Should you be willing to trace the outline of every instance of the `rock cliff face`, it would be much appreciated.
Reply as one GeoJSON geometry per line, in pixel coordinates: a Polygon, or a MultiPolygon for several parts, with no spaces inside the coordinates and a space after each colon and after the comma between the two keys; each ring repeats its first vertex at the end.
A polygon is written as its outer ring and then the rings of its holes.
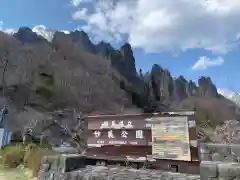
{"type": "MultiPolygon", "coordinates": [[[[162,103],[170,104],[174,101],[181,102],[182,100],[192,96],[199,97],[217,97],[218,95],[217,89],[209,77],[201,77],[198,81],[199,87],[191,80],[188,82],[183,76],[179,76],[178,78],[174,80],[169,71],[155,64],[152,68],[148,76],[150,76],[148,84],[151,83],[153,86],[153,90],[156,101],[160,101],[162,103]]],[[[77,31],[70,33],[70,35],[74,42],[75,42],[82,48],[90,53],[97,54],[105,58],[109,62],[111,67],[115,69],[131,83],[139,87],[139,86],[143,88],[144,84],[136,70],[135,60],[132,49],[130,44],[126,43],[118,50],[114,49],[110,44],[103,42],[98,43],[100,44],[93,44],[86,33],[82,31],[77,31]]]]}
{"type": "Polygon", "coordinates": [[[240,94],[238,93],[234,93],[230,99],[234,102],[240,107],[240,94]]]}
{"type": "Polygon", "coordinates": [[[143,74],[141,70],[138,74],[135,65],[135,60],[131,46],[126,43],[118,50],[114,49],[111,45],[102,42],[101,48],[99,48],[99,44],[95,45],[91,43],[95,48],[90,49],[101,49],[100,51],[84,49],[92,53],[97,54],[107,60],[111,68],[115,69],[123,77],[132,85],[126,89],[128,93],[130,88],[130,95],[134,100],[133,102],[142,108],[146,107],[151,110],[167,110],[162,107],[168,107],[171,109],[193,109],[199,111],[204,114],[204,118],[216,119],[218,121],[235,118],[239,118],[239,111],[235,104],[218,94],[217,89],[210,77],[199,77],[197,84],[190,80],[186,80],[183,75],[176,78],[173,78],[170,72],[158,65],[153,65],[151,71],[143,74]]]}
{"type": "Polygon", "coordinates": [[[13,36],[21,42],[24,43],[33,43],[44,41],[42,42],[46,42],[48,41],[41,36],[39,36],[30,29],[31,28],[25,27],[20,27],[17,33],[14,33],[13,36]]]}
{"type": "MultiPolygon", "coordinates": [[[[157,101],[169,103],[172,101],[180,101],[191,96],[202,97],[217,97],[218,95],[217,89],[209,77],[200,77],[198,81],[199,87],[191,80],[188,82],[183,76],[179,76],[178,78],[174,80],[169,71],[155,64],[152,68],[148,76],[150,76],[150,83],[154,85],[153,91],[157,101]]],[[[110,66],[115,69],[129,81],[135,85],[144,85],[138,74],[136,70],[135,60],[132,49],[130,44],[126,43],[118,50],[114,49],[110,44],[102,42],[96,45],[91,42],[88,36],[85,32],[81,31],[76,31],[71,33],[70,34],[72,40],[78,44],[82,48],[90,53],[97,54],[107,59],[108,62],[110,62],[110,66]]]]}
{"type": "Polygon", "coordinates": [[[46,111],[50,111],[57,108],[78,108],[85,112],[120,113],[122,109],[135,108],[125,91],[119,88],[119,81],[113,79],[113,75],[118,76],[118,73],[113,70],[103,58],[88,52],[79,47],[79,43],[75,43],[71,35],[67,35],[61,32],[56,32],[51,44],[42,37],[37,35],[28,28],[20,28],[18,32],[12,37],[0,32],[0,56],[9,60],[9,65],[7,73],[5,75],[6,86],[8,87],[6,94],[20,106],[31,106],[46,111]],[[14,97],[22,97],[22,102],[14,97]],[[22,91],[23,86],[27,91],[22,91]],[[22,92],[29,92],[24,94],[22,92]]]}
{"type": "Polygon", "coordinates": [[[217,97],[218,95],[217,89],[215,85],[212,82],[210,78],[211,77],[202,77],[198,80],[199,88],[199,95],[202,96],[213,97],[217,97]]]}
{"type": "Polygon", "coordinates": [[[219,96],[217,90],[215,86],[209,77],[200,77],[198,81],[198,85],[192,81],[187,81],[182,75],[175,79],[174,80],[170,73],[167,69],[164,69],[158,65],[153,65],[151,72],[148,76],[150,76],[150,80],[153,85],[153,90],[156,100],[161,102],[165,104],[170,104],[173,102],[178,102],[178,103],[190,97],[205,97],[216,98],[219,96]]]}
{"type": "Polygon", "coordinates": [[[130,44],[126,43],[118,50],[113,48],[110,44],[103,42],[96,44],[92,43],[90,39],[86,33],[82,31],[75,31],[68,34],[61,32],[56,32],[51,42],[38,35],[28,28],[24,27],[11,36],[0,32],[0,56],[9,59],[9,67],[5,76],[8,89],[7,94],[13,102],[17,101],[18,106],[30,106],[44,110],[50,111],[58,108],[76,108],[87,113],[120,113],[146,111],[161,111],[163,106],[165,107],[179,109],[192,109],[208,107],[208,110],[217,114],[216,118],[221,118],[221,112],[227,114],[224,118],[231,114],[235,114],[235,106],[223,97],[219,95],[215,86],[209,77],[201,77],[198,81],[198,85],[192,81],[188,81],[182,75],[175,79],[167,69],[155,64],[148,73],[137,72],[133,52],[130,44]],[[14,97],[21,97],[21,103],[14,97]],[[222,108],[216,109],[219,105],[220,103],[222,108]]]}

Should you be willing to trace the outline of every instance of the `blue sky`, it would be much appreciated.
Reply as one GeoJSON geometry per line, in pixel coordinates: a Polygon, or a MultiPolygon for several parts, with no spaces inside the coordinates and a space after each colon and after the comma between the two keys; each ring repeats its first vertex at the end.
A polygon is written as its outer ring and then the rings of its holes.
{"type": "MultiPolygon", "coordinates": [[[[235,91],[240,92],[240,85],[237,80],[240,78],[240,63],[239,59],[240,55],[239,47],[240,27],[240,0],[210,0],[206,2],[202,0],[176,0],[172,1],[166,0],[151,0],[151,4],[146,0],[127,1],[123,0],[74,0],[74,2],[67,0],[26,0],[22,1],[10,0],[1,0],[0,5],[0,28],[4,31],[11,29],[16,29],[21,26],[38,27],[38,25],[44,25],[45,30],[62,30],[69,31],[77,29],[82,29],[88,32],[93,41],[105,40],[117,47],[127,41],[132,45],[136,62],[137,68],[146,71],[150,70],[151,66],[155,63],[169,70],[173,76],[184,75],[187,79],[191,79],[195,81],[201,76],[210,76],[218,88],[227,92],[235,91]],[[114,5],[113,1],[117,1],[114,5]]],[[[35,28],[37,32],[40,29],[35,28]]]]}

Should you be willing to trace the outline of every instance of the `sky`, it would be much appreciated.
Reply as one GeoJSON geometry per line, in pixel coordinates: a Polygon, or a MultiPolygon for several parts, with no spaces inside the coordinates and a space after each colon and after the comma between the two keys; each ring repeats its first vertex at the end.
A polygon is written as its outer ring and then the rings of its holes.
{"type": "Polygon", "coordinates": [[[235,92],[240,92],[240,83],[237,82],[240,77],[240,63],[239,59],[240,55],[240,0],[71,0],[26,0],[22,1],[16,0],[0,0],[0,30],[10,33],[15,32],[20,26],[28,26],[38,33],[50,40],[55,30],[67,32],[74,30],[83,30],[88,33],[92,41],[96,43],[102,40],[109,42],[115,47],[118,48],[127,41],[131,44],[136,61],[137,69],[141,69],[146,72],[150,70],[153,64],[158,64],[164,68],[168,68],[174,78],[183,74],[187,80],[197,81],[200,76],[209,76],[217,87],[220,92],[228,96],[235,92]]]}

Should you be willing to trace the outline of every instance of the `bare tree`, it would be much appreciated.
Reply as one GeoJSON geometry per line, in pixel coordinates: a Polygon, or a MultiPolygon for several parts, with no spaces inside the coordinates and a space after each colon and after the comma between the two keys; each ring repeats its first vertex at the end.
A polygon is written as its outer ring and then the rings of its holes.
{"type": "Polygon", "coordinates": [[[1,68],[3,69],[2,72],[1,85],[2,83],[2,94],[4,97],[5,93],[5,85],[6,87],[5,76],[8,68],[9,60],[9,52],[7,51],[0,57],[1,63],[1,68]]]}
{"type": "Polygon", "coordinates": [[[5,94],[6,86],[6,74],[8,70],[9,67],[11,67],[9,66],[14,67],[14,65],[10,65],[9,60],[9,54],[10,54],[8,50],[7,50],[1,55],[0,56],[0,60],[1,64],[0,67],[2,70],[1,75],[2,75],[1,79],[2,89],[2,96],[6,95],[5,94]]]}
{"type": "Polygon", "coordinates": [[[69,126],[66,122],[62,122],[58,120],[54,120],[54,123],[58,125],[65,133],[69,138],[70,143],[74,144],[75,145],[77,149],[80,154],[84,154],[86,149],[86,137],[84,136],[85,124],[84,118],[82,113],[77,113],[75,109],[73,108],[72,110],[74,123],[75,123],[74,127],[69,127],[69,126]]]}
{"type": "Polygon", "coordinates": [[[215,131],[220,138],[221,139],[221,143],[228,144],[234,144],[239,143],[240,139],[239,132],[240,128],[240,124],[239,121],[235,120],[227,120],[229,121],[225,121],[223,125],[219,127],[217,127],[215,131]]]}

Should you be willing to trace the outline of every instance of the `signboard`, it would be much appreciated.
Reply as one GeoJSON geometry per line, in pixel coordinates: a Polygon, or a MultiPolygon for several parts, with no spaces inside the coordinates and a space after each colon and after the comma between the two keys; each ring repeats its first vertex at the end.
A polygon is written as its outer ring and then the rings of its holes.
{"type": "Polygon", "coordinates": [[[116,130],[110,129],[112,130],[98,130],[88,131],[88,137],[89,137],[87,141],[88,146],[110,145],[148,145],[149,142],[147,140],[151,141],[151,136],[150,131],[138,130],[126,130],[122,129],[120,130],[116,130]]]}
{"type": "Polygon", "coordinates": [[[190,149],[189,138],[189,132],[188,121],[187,117],[175,117],[171,119],[166,120],[166,118],[163,118],[159,117],[161,118],[156,118],[156,120],[152,125],[152,154],[154,158],[159,159],[181,160],[186,161],[191,161],[190,149]]]}

